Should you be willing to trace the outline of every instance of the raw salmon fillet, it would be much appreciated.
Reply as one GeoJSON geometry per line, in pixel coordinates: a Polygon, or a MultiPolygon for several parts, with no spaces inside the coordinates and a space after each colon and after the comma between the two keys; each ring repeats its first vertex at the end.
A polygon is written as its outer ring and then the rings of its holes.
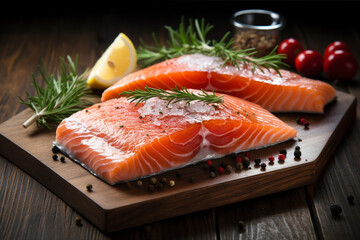
{"type": "Polygon", "coordinates": [[[146,86],[154,88],[171,89],[176,86],[180,88],[183,87],[208,90],[229,94],[258,104],[272,112],[298,112],[323,113],[325,105],[335,98],[335,91],[332,86],[322,81],[309,79],[292,72],[285,70],[280,70],[281,76],[273,70],[268,70],[252,72],[251,68],[243,65],[240,70],[234,66],[223,66],[223,61],[216,57],[211,57],[198,54],[186,55],[156,64],[128,75],[104,91],[102,97],[102,102],[113,98],[117,98],[122,91],[142,89],[146,86]]]}
{"type": "MultiPolygon", "coordinates": [[[[188,106],[184,102],[172,103],[167,107],[167,101],[156,98],[149,99],[146,103],[141,103],[136,106],[123,97],[113,99],[97,104],[78,112],[63,120],[57,129],[55,145],[72,158],[80,163],[90,171],[110,184],[141,178],[172,169],[178,168],[207,159],[220,157],[235,152],[240,152],[276,144],[296,137],[297,131],[266,110],[256,104],[232,96],[224,95],[224,103],[216,107],[200,102],[192,102],[188,106]]],[[[190,90],[196,93],[200,90],[190,90]]]]}

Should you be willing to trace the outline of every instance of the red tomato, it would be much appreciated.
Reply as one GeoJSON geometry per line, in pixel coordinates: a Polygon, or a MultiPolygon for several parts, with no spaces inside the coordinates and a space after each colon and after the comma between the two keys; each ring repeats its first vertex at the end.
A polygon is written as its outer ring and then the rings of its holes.
{"type": "Polygon", "coordinates": [[[331,78],[335,80],[343,81],[350,80],[355,76],[358,70],[358,64],[356,59],[351,52],[342,50],[336,50],[328,55],[326,59],[325,57],[324,64],[324,72],[331,78]]]}
{"type": "Polygon", "coordinates": [[[324,54],[324,58],[326,59],[330,53],[331,53],[337,50],[342,50],[351,52],[351,51],[348,45],[341,41],[337,41],[333,42],[326,47],[324,54]]]}
{"type": "Polygon", "coordinates": [[[286,54],[288,58],[284,59],[283,60],[283,61],[293,67],[295,66],[295,60],[298,54],[304,50],[304,49],[301,43],[297,40],[293,38],[289,38],[284,40],[280,43],[278,50],[277,49],[278,54],[286,54]]]}
{"type": "Polygon", "coordinates": [[[314,50],[305,50],[300,53],[296,58],[295,63],[296,70],[301,74],[307,77],[312,77],[318,75],[322,72],[323,66],[323,59],[322,55],[318,52],[314,50]]]}

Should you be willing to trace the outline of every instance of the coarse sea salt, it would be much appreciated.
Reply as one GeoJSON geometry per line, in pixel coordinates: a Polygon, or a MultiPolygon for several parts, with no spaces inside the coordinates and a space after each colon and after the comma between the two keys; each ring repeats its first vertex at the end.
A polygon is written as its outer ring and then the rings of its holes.
{"type": "Polygon", "coordinates": [[[162,100],[158,98],[152,98],[147,100],[143,106],[138,109],[138,111],[143,117],[147,116],[151,116],[155,125],[160,125],[163,119],[169,116],[183,116],[185,121],[191,123],[200,122],[212,119],[214,115],[218,114],[219,112],[214,106],[198,101],[193,101],[188,104],[184,101],[180,101],[175,103],[168,104],[168,101],[162,100]]]}

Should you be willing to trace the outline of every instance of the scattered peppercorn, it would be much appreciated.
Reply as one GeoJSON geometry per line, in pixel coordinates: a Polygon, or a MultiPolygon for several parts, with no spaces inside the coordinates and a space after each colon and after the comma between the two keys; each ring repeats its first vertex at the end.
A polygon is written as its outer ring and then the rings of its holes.
{"type": "Polygon", "coordinates": [[[231,173],[233,168],[231,165],[227,165],[226,168],[225,168],[228,173],[231,173]]]}
{"type": "Polygon", "coordinates": [[[60,160],[62,163],[65,163],[65,158],[66,157],[62,156],[61,155],[60,160]]]}
{"type": "Polygon", "coordinates": [[[118,126],[121,128],[122,128],[125,126],[123,125],[118,126]]]}
{"type": "Polygon", "coordinates": [[[207,160],[206,163],[208,166],[212,166],[213,164],[211,160],[207,160]]]}
{"type": "Polygon", "coordinates": [[[296,146],[295,149],[296,150],[300,150],[300,146],[296,146]]]}
{"type": "Polygon", "coordinates": [[[261,162],[261,159],[260,158],[256,158],[254,161],[256,167],[259,167],[261,162]]]}
{"type": "Polygon", "coordinates": [[[237,154],[236,153],[232,153],[231,155],[230,153],[230,157],[232,160],[236,160],[237,158],[237,154]]]}
{"type": "Polygon", "coordinates": [[[143,184],[141,180],[139,180],[136,182],[137,186],[141,187],[143,184]]]}
{"type": "Polygon", "coordinates": [[[241,170],[243,169],[243,164],[241,162],[237,162],[236,165],[236,169],[240,171],[241,170]]]}
{"type": "Polygon", "coordinates": [[[167,183],[167,179],[164,177],[160,179],[160,181],[161,183],[166,184],[167,183]]]}
{"type": "Polygon", "coordinates": [[[162,183],[160,183],[157,185],[159,190],[162,190],[164,186],[162,183]]]}
{"type": "Polygon", "coordinates": [[[88,113],[88,110],[86,108],[85,112],[88,113]]]}
{"type": "Polygon", "coordinates": [[[350,204],[354,204],[354,196],[350,195],[346,197],[348,198],[347,199],[350,204]]]}
{"type": "Polygon", "coordinates": [[[278,160],[281,162],[285,161],[285,155],[283,154],[279,154],[278,156],[278,160]]]}
{"type": "Polygon", "coordinates": [[[182,175],[181,172],[177,171],[176,173],[176,177],[179,178],[181,178],[182,175]]]}
{"type": "Polygon", "coordinates": [[[83,224],[82,223],[82,219],[80,217],[76,217],[75,220],[75,224],[78,226],[82,226],[83,224]]]}
{"type": "Polygon", "coordinates": [[[154,192],[155,190],[155,186],[153,184],[149,184],[148,187],[148,191],[150,192],[154,192]]]}
{"type": "Polygon", "coordinates": [[[156,184],[157,180],[155,177],[151,177],[150,181],[152,184],[156,184]]]}
{"type": "Polygon", "coordinates": [[[333,204],[333,206],[332,204],[330,208],[332,215],[333,215],[338,217],[342,211],[342,210],[341,206],[337,204],[333,204]]]}
{"type": "Polygon", "coordinates": [[[246,157],[250,157],[250,153],[248,152],[246,152],[245,155],[246,157]]]}
{"type": "Polygon", "coordinates": [[[248,161],[246,157],[245,157],[242,162],[243,166],[244,169],[248,169],[249,167],[250,163],[249,159],[248,161]]]}
{"type": "Polygon", "coordinates": [[[287,150],[285,149],[281,149],[279,152],[279,153],[284,155],[286,158],[287,152],[287,150]]]}
{"type": "Polygon", "coordinates": [[[119,109],[119,106],[116,106],[115,109],[119,109]]]}
{"type": "Polygon", "coordinates": [[[140,114],[139,118],[142,119],[143,118],[140,114]]]}
{"type": "Polygon", "coordinates": [[[266,170],[266,165],[267,167],[266,163],[261,163],[260,168],[261,166],[261,170],[264,170],[262,171],[266,170]]]}
{"type": "Polygon", "coordinates": [[[299,159],[300,157],[301,159],[301,151],[299,150],[295,150],[294,153],[295,158],[299,159]]]}
{"type": "Polygon", "coordinates": [[[195,178],[194,177],[190,177],[189,180],[190,183],[194,183],[195,182],[195,178]]]}
{"type": "Polygon", "coordinates": [[[225,169],[227,165],[227,164],[223,162],[219,165],[224,169],[225,169]]]}
{"type": "Polygon", "coordinates": [[[52,158],[54,161],[58,161],[58,155],[54,154],[52,157],[52,158]]]}
{"type": "Polygon", "coordinates": [[[220,174],[224,172],[224,168],[223,167],[219,167],[218,170],[218,171],[220,174]]]}
{"type": "Polygon", "coordinates": [[[59,153],[59,148],[57,146],[53,146],[52,148],[52,152],[55,154],[59,153]]]}
{"type": "Polygon", "coordinates": [[[203,166],[204,169],[207,170],[210,168],[208,164],[206,162],[203,166]]]}
{"type": "Polygon", "coordinates": [[[237,224],[240,231],[243,231],[245,227],[245,222],[243,221],[238,221],[238,223],[237,224]]]}
{"type": "Polygon", "coordinates": [[[216,171],[216,167],[213,165],[209,167],[209,169],[210,171],[215,172],[216,171]]]}
{"type": "Polygon", "coordinates": [[[298,121],[296,122],[300,125],[303,125],[305,130],[309,129],[309,127],[310,123],[304,118],[300,118],[296,120],[298,121]]]}
{"type": "Polygon", "coordinates": [[[171,187],[175,186],[175,181],[174,180],[170,180],[169,183],[170,188],[171,187]]]}
{"type": "Polygon", "coordinates": [[[214,178],[216,176],[215,172],[210,172],[209,175],[210,178],[214,178]]]}
{"type": "Polygon", "coordinates": [[[272,156],[271,156],[267,159],[271,162],[274,162],[275,158],[272,156]]]}
{"type": "Polygon", "coordinates": [[[241,157],[237,157],[236,159],[236,163],[237,162],[241,163],[242,162],[242,158],[241,157]]]}
{"type": "Polygon", "coordinates": [[[86,185],[87,191],[92,192],[93,187],[92,184],[88,184],[86,185]]]}

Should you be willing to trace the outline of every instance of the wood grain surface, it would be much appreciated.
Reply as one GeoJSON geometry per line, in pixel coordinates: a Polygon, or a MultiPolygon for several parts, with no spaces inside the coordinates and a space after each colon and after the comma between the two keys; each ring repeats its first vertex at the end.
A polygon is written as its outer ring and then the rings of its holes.
{"type": "MultiPolygon", "coordinates": [[[[359,206],[360,193],[359,178],[360,162],[359,157],[360,131],[359,110],[357,105],[355,124],[349,127],[350,131],[343,132],[345,136],[330,158],[316,182],[311,185],[268,195],[227,205],[150,223],[109,234],[104,233],[36,180],[17,167],[4,157],[0,155],[0,239],[359,239],[360,205],[359,206]],[[343,209],[340,218],[332,217],[329,207],[337,202],[343,209]],[[246,224],[244,230],[240,231],[237,224],[240,219],[246,224]],[[348,204],[347,195],[354,195],[354,204],[348,204]],[[74,220],[81,216],[82,225],[77,225],[74,220]]],[[[204,17],[217,26],[210,36],[218,37],[231,28],[228,19],[234,11],[250,8],[261,8],[273,10],[283,14],[287,20],[287,24],[282,33],[283,38],[294,37],[302,41],[307,48],[322,52],[328,43],[335,40],[343,40],[349,44],[356,58],[360,60],[360,34],[356,6],[351,2],[341,3],[337,2],[319,3],[297,3],[233,2],[220,3],[215,1],[205,8],[203,4],[189,7],[189,3],[175,3],[170,5],[178,11],[167,11],[169,6],[161,8],[154,3],[146,5],[139,15],[138,8],[110,8],[106,6],[94,8],[77,9],[72,5],[63,5],[42,11],[34,9],[35,3],[29,8],[19,9],[19,4],[14,8],[8,8],[0,17],[0,122],[4,122],[26,109],[19,102],[17,96],[25,97],[26,89],[32,94],[31,79],[32,72],[39,77],[36,67],[42,59],[52,72],[57,70],[59,56],[79,54],[81,71],[92,65],[119,32],[125,32],[138,46],[140,34],[147,41],[151,41],[151,33],[155,32],[160,38],[164,40],[164,24],[177,25],[181,15],[197,17],[204,17]]],[[[338,89],[351,94],[359,99],[360,95],[359,81],[360,77],[358,72],[353,81],[344,84],[331,81],[323,74],[317,78],[331,83],[338,89]]]]}

